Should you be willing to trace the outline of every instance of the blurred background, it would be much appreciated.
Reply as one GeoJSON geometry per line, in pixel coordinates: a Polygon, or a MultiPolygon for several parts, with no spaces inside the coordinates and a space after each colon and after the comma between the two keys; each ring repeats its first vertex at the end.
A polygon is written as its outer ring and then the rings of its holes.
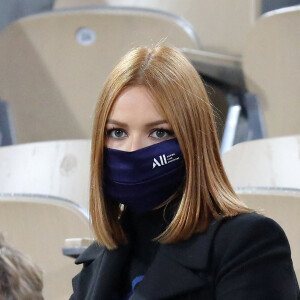
{"type": "Polygon", "coordinates": [[[177,47],[192,63],[204,81],[215,113],[223,163],[236,192],[250,207],[261,209],[283,227],[289,239],[298,280],[300,276],[300,167],[300,0],[103,0],[0,0],[0,230],[8,242],[29,255],[44,272],[44,299],[68,299],[71,293],[71,280],[79,271],[73,260],[94,240],[88,216],[90,143],[94,107],[105,78],[124,54],[135,46],[160,44],[177,47]]]}

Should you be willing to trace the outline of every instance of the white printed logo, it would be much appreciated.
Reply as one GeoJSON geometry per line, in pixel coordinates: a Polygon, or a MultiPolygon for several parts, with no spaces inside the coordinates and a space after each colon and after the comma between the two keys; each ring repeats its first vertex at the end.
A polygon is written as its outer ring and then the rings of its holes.
{"type": "Polygon", "coordinates": [[[175,153],[171,154],[166,156],[165,154],[161,155],[160,155],[158,159],[154,158],[153,162],[153,166],[152,170],[153,169],[157,166],[160,167],[164,165],[168,164],[179,159],[179,157],[175,158],[175,153]]]}

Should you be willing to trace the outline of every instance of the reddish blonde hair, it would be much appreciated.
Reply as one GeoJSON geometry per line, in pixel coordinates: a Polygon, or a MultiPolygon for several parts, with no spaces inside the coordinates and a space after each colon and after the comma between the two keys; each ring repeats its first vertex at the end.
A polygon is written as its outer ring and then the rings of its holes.
{"type": "Polygon", "coordinates": [[[192,234],[206,230],[212,218],[217,219],[251,211],[237,197],[227,177],[222,164],[213,111],[201,78],[188,60],[176,49],[168,47],[141,47],[131,51],[124,56],[108,77],[105,83],[96,106],[92,139],[91,168],[90,197],[90,212],[93,226],[98,242],[110,249],[116,248],[119,244],[126,243],[126,237],[120,222],[120,206],[104,197],[102,188],[103,164],[103,150],[105,143],[105,125],[112,106],[115,100],[124,89],[130,86],[141,85],[147,88],[151,95],[156,101],[159,108],[170,124],[179,142],[184,157],[186,168],[186,177],[181,199],[176,214],[167,228],[157,239],[162,243],[173,243],[189,238],[192,234]]]}

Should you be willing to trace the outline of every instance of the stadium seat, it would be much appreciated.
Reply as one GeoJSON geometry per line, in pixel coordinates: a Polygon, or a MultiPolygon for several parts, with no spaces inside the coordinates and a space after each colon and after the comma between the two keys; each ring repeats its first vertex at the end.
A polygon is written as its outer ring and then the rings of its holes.
{"type": "Polygon", "coordinates": [[[9,244],[30,256],[33,261],[42,269],[44,286],[43,293],[45,300],[62,300],[69,299],[72,292],[71,279],[80,271],[81,267],[74,265],[74,259],[62,255],[62,250],[66,238],[85,237],[93,237],[92,230],[90,229],[88,217],[84,211],[79,206],[72,202],[64,199],[33,196],[16,196],[0,195],[0,230],[9,244]]]}
{"type": "Polygon", "coordinates": [[[222,156],[222,160],[227,174],[232,184],[235,188],[240,187],[268,187],[291,188],[300,189],[300,159],[299,155],[300,143],[300,135],[296,136],[292,136],[273,138],[264,139],[240,143],[236,145],[222,156]]]}
{"type": "Polygon", "coordinates": [[[299,221],[300,209],[300,189],[289,190],[272,188],[267,189],[263,188],[242,188],[236,190],[239,197],[250,207],[256,210],[261,210],[264,215],[273,219],[282,227],[286,234],[290,244],[293,262],[298,281],[300,280],[300,225],[299,221]]]}
{"type": "Polygon", "coordinates": [[[90,140],[69,140],[67,141],[55,141],[31,143],[0,147],[0,193],[34,194],[55,196],[65,198],[73,201],[88,211],[89,195],[90,140]]]}
{"type": "Polygon", "coordinates": [[[260,101],[264,117],[267,137],[271,137],[300,134],[300,120],[299,116],[300,108],[300,88],[299,81],[300,59],[300,41],[299,37],[300,19],[300,5],[296,6],[272,11],[263,15],[249,32],[243,52],[243,68],[246,85],[250,92],[257,95],[260,101]]]}
{"type": "Polygon", "coordinates": [[[197,36],[188,22],[180,18],[164,13],[159,13],[149,10],[108,8],[100,9],[61,11],[40,14],[21,19],[5,28],[0,35],[0,99],[10,104],[17,142],[21,143],[48,140],[83,138],[91,138],[93,110],[104,80],[117,62],[126,52],[135,46],[163,44],[171,45],[181,48],[197,49],[199,45],[197,36]]]}
{"type": "Polygon", "coordinates": [[[241,56],[243,46],[245,42],[246,33],[255,22],[256,18],[261,14],[261,4],[262,0],[257,1],[252,0],[234,1],[230,2],[222,0],[165,0],[162,1],[158,0],[56,0],[54,3],[54,8],[68,8],[92,5],[100,5],[121,6],[146,8],[162,10],[182,17],[189,21],[192,24],[200,38],[201,46],[201,50],[211,52],[215,52],[221,54],[233,56],[241,56]]]}

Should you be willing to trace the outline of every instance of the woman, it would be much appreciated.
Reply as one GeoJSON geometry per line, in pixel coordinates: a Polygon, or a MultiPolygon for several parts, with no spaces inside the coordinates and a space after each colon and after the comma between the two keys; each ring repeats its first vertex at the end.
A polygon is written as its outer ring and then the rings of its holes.
{"type": "Polygon", "coordinates": [[[297,299],[299,290],[292,263],[288,241],[282,229],[272,220],[257,214],[243,204],[234,192],[226,176],[220,157],[213,112],[203,84],[197,72],[179,51],[166,47],[138,48],[128,53],[113,70],[105,83],[96,108],[92,142],[90,200],[90,213],[97,240],[76,260],[76,264],[83,264],[83,269],[73,280],[73,294],[71,299],[128,299],[132,300],[179,299],[217,299],[221,300],[250,299],[297,299]]]}

